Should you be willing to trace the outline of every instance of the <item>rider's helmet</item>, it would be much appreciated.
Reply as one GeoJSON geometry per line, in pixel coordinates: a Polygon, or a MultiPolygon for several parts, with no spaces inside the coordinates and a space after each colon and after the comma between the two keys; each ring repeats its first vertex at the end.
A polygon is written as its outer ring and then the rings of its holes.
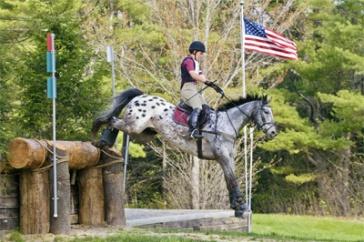
{"type": "Polygon", "coordinates": [[[197,51],[206,52],[206,49],[204,44],[200,41],[194,41],[190,44],[189,51],[191,53],[193,53],[193,51],[197,51]]]}

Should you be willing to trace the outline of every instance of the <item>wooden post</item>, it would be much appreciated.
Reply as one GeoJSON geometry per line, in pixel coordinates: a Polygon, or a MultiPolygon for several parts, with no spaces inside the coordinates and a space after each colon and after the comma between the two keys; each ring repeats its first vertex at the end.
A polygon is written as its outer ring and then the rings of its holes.
{"type": "Polygon", "coordinates": [[[99,168],[88,168],[79,171],[79,194],[80,198],[79,202],[80,206],[79,211],[79,220],[80,224],[91,225],[99,225],[104,224],[104,196],[102,176],[102,170],[99,168]]]}
{"type": "MultiPolygon", "coordinates": [[[[125,226],[126,222],[124,209],[123,190],[123,163],[115,163],[104,167],[103,172],[103,178],[105,201],[105,215],[107,224],[115,226],[125,226]]],[[[101,153],[100,163],[105,164],[116,161],[121,161],[122,157],[115,151],[108,149],[101,153]]]]}
{"type": "Polygon", "coordinates": [[[48,233],[50,228],[49,217],[49,205],[49,189],[48,170],[37,172],[32,171],[28,170],[22,170],[20,177],[20,231],[25,234],[29,234],[48,233]]]}
{"type": "MultiPolygon", "coordinates": [[[[19,195],[19,190],[18,192],[19,182],[18,175],[4,173],[0,173],[0,235],[2,230],[10,230],[15,229],[19,227],[19,199],[18,201],[19,195]]],[[[0,163],[2,162],[0,156],[0,163]]]]}
{"type": "MultiPolygon", "coordinates": [[[[57,148],[56,151],[58,163],[57,166],[57,175],[58,197],[58,217],[53,217],[53,202],[51,202],[50,225],[50,232],[54,234],[65,234],[69,233],[70,229],[70,179],[68,161],[68,157],[66,151],[57,148]]],[[[51,168],[49,178],[51,182],[53,179],[53,171],[51,168]]],[[[54,198],[53,197],[53,187],[54,186],[50,185],[51,193],[52,195],[50,199],[54,198]]],[[[48,146],[49,150],[53,150],[53,147],[48,146]]],[[[52,159],[54,157],[51,155],[49,155],[49,159],[52,159]]]]}

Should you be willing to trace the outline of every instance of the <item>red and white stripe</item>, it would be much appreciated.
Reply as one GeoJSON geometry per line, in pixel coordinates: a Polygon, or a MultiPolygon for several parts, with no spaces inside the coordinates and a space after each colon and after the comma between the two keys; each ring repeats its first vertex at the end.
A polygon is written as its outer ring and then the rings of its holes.
{"type": "Polygon", "coordinates": [[[245,49],[259,52],[265,54],[274,56],[285,59],[294,60],[298,59],[297,53],[297,49],[296,44],[292,41],[284,37],[280,34],[267,29],[265,30],[267,38],[258,37],[253,35],[245,35],[245,49]]]}

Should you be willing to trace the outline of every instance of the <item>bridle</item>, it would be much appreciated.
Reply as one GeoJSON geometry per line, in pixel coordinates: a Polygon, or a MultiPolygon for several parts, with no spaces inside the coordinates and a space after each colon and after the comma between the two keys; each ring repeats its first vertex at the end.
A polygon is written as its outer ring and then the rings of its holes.
{"type": "MultiPolygon", "coordinates": [[[[273,122],[268,122],[265,120],[263,115],[261,115],[262,119],[263,122],[261,124],[257,122],[255,124],[259,130],[267,131],[268,130],[275,125],[274,124],[273,122]],[[266,129],[263,128],[266,126],[269,125],[266,129]]],[[[236,136],[238,136],[238,133],[227,111],[227,110],[225,111],[228,118],[229,122],[232,127],[234,131],[236,136]]],[[[249,119],[251,120],[253,118],[250,116],[245,112],[238,106],[237,105],[238,110],[245,116],[249,119]]],[[[263,107],[265,105],[261,105],[261,107],[253,113],[255,114],[253,115],[257,115],[257,111],[264,112],[263,107]]],[[[224,97],[229,101],[233,101],[225,95],[222,95],[221,98],[224,97]]]]}
{"type": "MultiPolygon", "coordinates": [[[[261,115],[262,120],[262,124],[258,123],[256,125],[259,130],[267,131],[268,130],[275,125],[273,122],[267,122],[264,117],[265,116],[261,115]],[[269,126],[265,129],[264,128],[265,126],[269,126]]],[[[258,110],[256,110],[254,115],[258,115],[257,114],[258,111],[263,112],[264,112],[263,107],[265,105],[261,105],[261,108],[258,110]]]]}

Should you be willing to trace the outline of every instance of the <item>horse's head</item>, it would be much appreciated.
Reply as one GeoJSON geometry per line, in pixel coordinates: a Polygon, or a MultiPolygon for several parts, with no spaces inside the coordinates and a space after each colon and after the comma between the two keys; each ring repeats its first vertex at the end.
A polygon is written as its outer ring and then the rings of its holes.
{"type": "Polygon", "coordinates": [[[252,117],[255,124],[257,125],[258,129],[261,129],[266,134],[268,138],[272,138],[276,136],[277,134],[277,129],[275,125],[272,111],[268,104],[268,101],[264,99],[264,100],[260,101],[255,112],[253,113],[253,117],[252,117]]]}

